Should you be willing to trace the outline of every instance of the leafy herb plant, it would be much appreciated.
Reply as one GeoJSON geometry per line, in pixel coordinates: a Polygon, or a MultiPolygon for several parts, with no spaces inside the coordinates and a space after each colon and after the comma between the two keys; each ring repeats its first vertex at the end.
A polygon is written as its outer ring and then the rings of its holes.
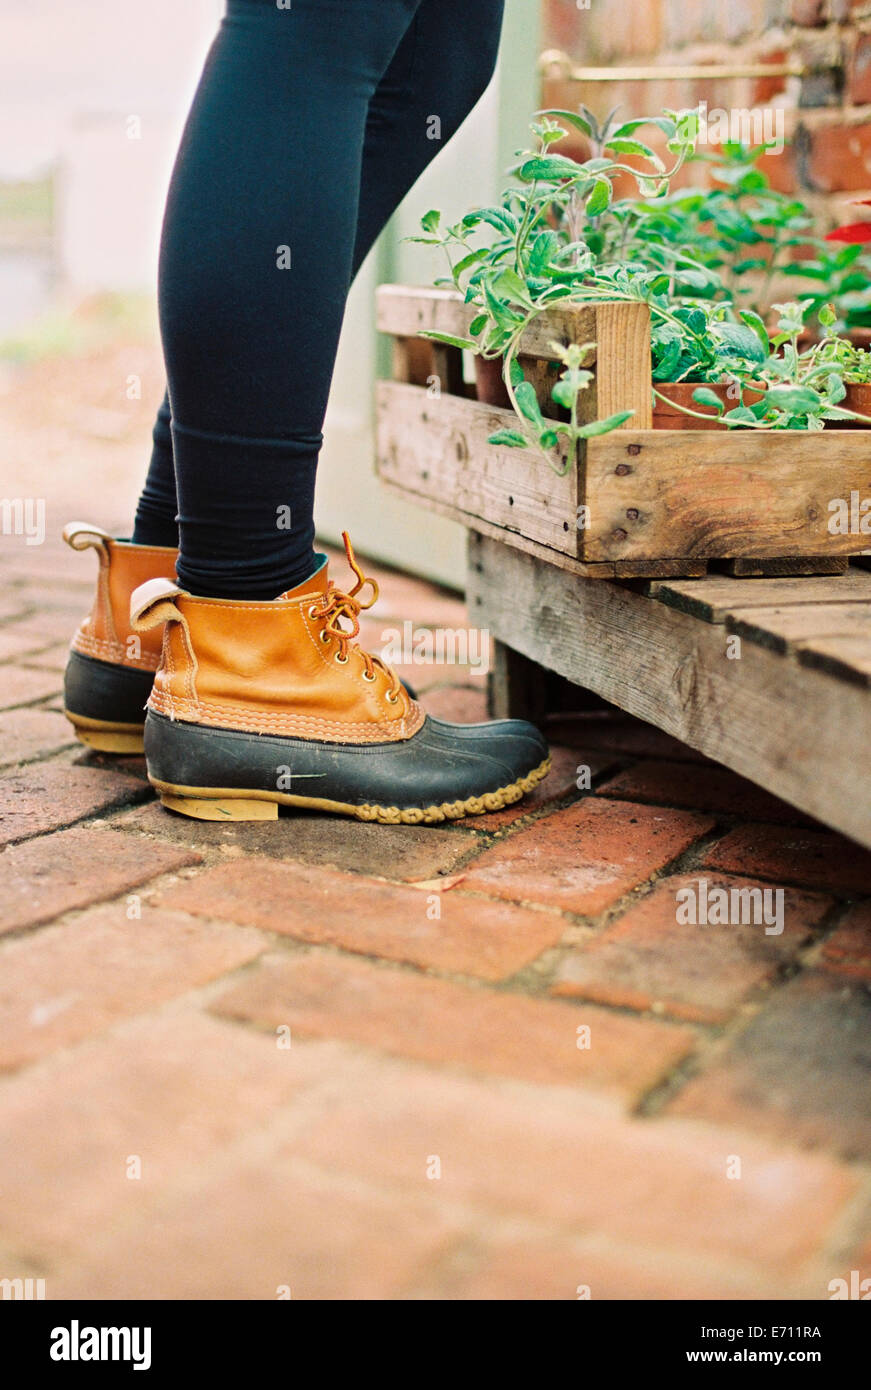
{"type": "MultiPolygon", "coordinates": [[[[589,112],[547,112],[533,125],[536,148],[520,153],[513,171],[516,181],[503,195],[499,205],[472,211],[455,224],[442,228],[440,212],[432,210],[422,218],[423,236],[413,240],[444,249],[450,270],[449,281],[474,309],[467,339],[432,331],[425,336],[492,358],[503,358],[503,378],[518,419],[518,429],[501,431],[491,441],[511,447],[537,447],[559,473],[571,466],[578,441],[619,427],[632,413],[620,412],[600,421],[579,423],[579,399],[593,377],[583,364],[591,345],[553,353],[562,368],[552,392],[553,402],[569,413],[568,426],[543,416],[533,384],[525,380],[517,358],[523,336],[537,316],[557,305],[579,305],[618,300],[653,303],[658,290],[665,291],[667,278],[657,269],[598,261],[599,225],[613,202],[613,182],[619,173],[631,176],[641,192],[659,197],[693,149],[698,120],[669,113],[653,122],[635,121],[615,126],[613,119],[600,129],[589,112]],[[580,164],[551,148],[567,134],[555,115],[582,130],[600,151],[580,164]],[[653,123],[665,134],[671,167],[637,136],[641,127],[653,123]],[[629,155],[642,161],[641,171],[624,162],[629,155]],[[483,246],[472,241],[483,231],[487,238],[483,246]]],[[[680,324],[666,304],[662,313],[680,324]]]]}
{"type": "MultiPolygon", "coordinates": [[[[755,373],[753,384],[760,389],[760,399],[753,404],[742,403],[730,409],[709,388],[701,387],[693,393],[695,403],[716,409],[723,424],[730,428],[787,429],[819,431],[829,422],[857,422],[871,425],[871,418],[845,408],[842,404],[847,394],[847,386],[871,379],[871,354],[856,349],[835,334],[827,335],[803,351],[798,348],[812,301],[776,305],[780,315],[777,332],[771,340],[772,351],[755,373]]],[[[819,321],[824,330],[832,330],[837,318],[834,308],[827,304],[819,313],[819,321]]]]}
{"type": "Polygon", "coordinates": [[[472,310],[468,338],[433,332],[423,335],[502,362],[503,379],[518,423],[493,435],[490,442],[509,447],[536,447],[561,474],[573,465],[580,440],[613,430],[632,417],[626,410],[593,422],[582,420],[582,395],[594,380],[587,364],[593,344],[551,347],[558,374],[550,394],[555,410],[543,408],[539,390],[525,377],[517,354],[534,319],[549,309],[618,301],[644,303],[650,311],[654,399],[661,383],[696,382],[695,404],[715,409],[723,427],[818,430],[836,421],[871,421],[842,407],[848,385],[868,382],[869,356],[853,348],[837,331],[865,311],[871,324],[865,235],[813,237],[811,216],[800,201],[775,191],[757,165],[766,148],[728,145],[715,155],[697,153],[698,114],[666,111],[662,116],[619,122],[613,112],[602,124],[583,106],[577,112],[548,109],[533,123],[534,147],[517,153],[512,182],[496,205],[473,210],[455,224],[444,226],[438,209],[425,213],[419,242],[439,248],[446,256],[450,275],[435,283],[455,287],[472,310]],[[674,175],[691,159],[710,164],[708,187],[673,188],[674,175]],[[800,302],[769,305],[772,288],[788,277],[800,277],[809,292],[800,302]],[[579,162],[556,151],[568,128],[585,140],[589,157],[579,162]],[[710,388],[732,382],[732,404],[710,388]],[[806,349],[800,341],[814,336],[811,320],[818,322],[821,336],[806,349]],[[628,181],[635,195],[617,198],[615,189],[628,181]],[[773,334],[768,327],[769,308],[780,314],[773,334]],[[668,163],[653,146],[665,148],[668,163]]]}

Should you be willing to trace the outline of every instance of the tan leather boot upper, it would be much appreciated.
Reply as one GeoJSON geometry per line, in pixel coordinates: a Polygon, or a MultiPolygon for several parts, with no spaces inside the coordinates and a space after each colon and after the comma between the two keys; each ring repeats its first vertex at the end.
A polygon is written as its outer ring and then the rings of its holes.
{"type": "Polygon", "coordinates": [[[242,601],[195,597],[162,580],[141,585],[130,602],[130,621],[136,632],[150,633],[165,622],[162,659],[148,704],[151,709],[172,719],[257,733],[347,743],[391,742],[410,738],[422,726],[425,715],[389,667],[351,642],[359,631],[358,614],[376,600],[377,586],[362,575],[345,536],[347,556],[358,581],[348,593],[329,582],[326,565],[307,581],[273,601],[242,601]],[[373,597],[365,604],[356,597],[366,582],[372,585],[373,597]]]}
{"type": "Polygon", "coordinates": [[[135,545],[130,542],[115,540],[100,528],[72,521],[64,529],[63,535],[66,542],[75,550],[95,549],[99,557],[97,590],[90,613],[83,619],[72,641],[72,649],[82,654],[136,669],[155,671],[159,664],[161,649],[160,632],[134,633],[130,623],[130,601],[133,591],[147,580],[174,577],[178,552],[176,548],[135,545]]]}

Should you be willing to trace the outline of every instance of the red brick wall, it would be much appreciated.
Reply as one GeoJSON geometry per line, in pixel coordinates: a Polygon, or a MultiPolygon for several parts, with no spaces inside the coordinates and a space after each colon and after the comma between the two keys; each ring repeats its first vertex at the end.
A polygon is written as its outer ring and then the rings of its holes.
{"type": "Polygon", "coordinates": [[[590,9],[579,8],[575,0],[543,0],[544,47],[566,51],[575,62],[591,66],[685,64],[801,63],[807,71],[801,76],[590,84],[567,81],[554,70],[544,75],[544,103],[575,107],[581,100],[600,115],[619,103],[626,115],[654,114],[664,107],[692,107],[703,99],[711,109],[757,108],[764,102],[783,110],[788,149],[766,162],[775,187],[798,192],[827,223],[857,219],[849,200],[871,194],[871,0],[684,0],[590,0],[590,9]]]}

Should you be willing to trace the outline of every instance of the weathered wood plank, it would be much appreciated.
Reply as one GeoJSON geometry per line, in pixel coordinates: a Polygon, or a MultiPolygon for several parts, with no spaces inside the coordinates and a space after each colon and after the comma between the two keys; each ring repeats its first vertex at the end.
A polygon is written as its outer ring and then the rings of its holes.
{"type": "Polygon", "coordinates": [[[704,575],[707,562],[683,557],[653,557],[648,560],[606,561],[591,565],[578,565],[578,474],[575,468],[562,477],[556,474],[537,453],[524,449],[505,449],[488,445],[488,437],[496,430],[516,425],[513,412],[445,394],[433,395],[425,388],[401,382],[378,382],[376,390],[377,426],[377,470],[382,483],[406,499],[484,533],[501,536],[506,542],[535,554],[540,546],[555,563],[587,577],[656,577],[704,575]]]}
{"type": "Polygon", "coordinates": [[[627,410],[634,411],[632,419],[621,426],[621,430],[652,430],[651,351],[650,311],[642,304],[605,303],[597,306],[595,320],[596,360],[597,364],[594,388],[596,400],[596,419],[605,419],[613,414],[627,410]]]}
{"type": "Polygon", "coordinates": [[[488,437],[498,429],[517,426],[513,412],[444,394],[435,397],[422,388],[395,382],[377,383],[377,466],[381,478],[422,499],[449,503],[458,519],[484,519],[576,559],[578,551],[578,481],[576,468],[560,478],[533,450],[501,448],[488,444],[488,437]]]}
{"type": "Polygon", "coordinates": [[[852,490],[871,497],[871,437],[862,431],[828,431],[822,444],[818,435],[799,432],[752,432],[660,431],[640,432],[627,429],[587,442],[582,500],[591,510],[579,558],[590,561],[656,557],[676,553],[707,558],[847,555],[858,550],[863,537],[829,533],[830,500],[849,497],[852,490]]]}
{"type": "Polygon", "coordinates": [[[514,532],[463,512],[449,502],[419,495],[382,476],[379,483],[386,491],[414,505],[422,506],[431,511],[543,560],[579,578],[597,579],[602,578],[627,580],[678,577],[688,578],[705,576],[706,561],[679,558],[645,562],[584,564],[565,554],[529,539],[518,532],[514,532]]]}
{"type": "MultiPolygon", "coordinates": [[[[676,558],[644,561],[617,561],[612,564],[613,578],[625,580],[676,577],[691,578],[702,578],[707,572],[707,561],[677,556],[676,558]]],[[[586,565],[586,569],[594,578],[599,565],[586,565]]]]}
{"type": "Polygon", "coordinates": [[[837,603],[776,605],[750,608],[737,607],[730,612],[726,620],[731,630],[778,651],[785,651],[817,638],[837,635],[866,637],[871,643],[871,604],[847,602],[837,603]]]}
{"type": "Polygon", "coordinates": [[[726,619],[727,631],[779,653],[796,653],[803,664],[826,669],[839,678],[866,685],[871,675],[871,604],[853,602],[763,607],[747,609],[736,608],[726,619]]]}
{"type": "Polygon", "coordinates": [[[737,558],[715,562],[718,568],[731,577],[794,577],[798,576],[839,575],[846,572],[849,563],[848,556],[809,556],[788,556],[764,559],[754,558],[737,558]]]}
{"type": "Polygon", "coordinates": [[[804,666],[817,668],[830,673],[839,679],[849,681],[866,688],[871,686],[871,642],[864,636],[852,636],[844,634],[816,638],[798,648],[798,661],[804,666]]]}
{"type": "Polygon", "coordinates": [[[871,604],[871,575],[850,568],[845,575],[835,577],[737,580],[718,575],[710,575],[702,582],[687,580],[656,580],[651,582],[646,591],[650,597],[708,622],[722,623],[728,614],[752,607],[787,607],[791,605],[854,602],[871,604]]]}
{"type": "Polygon", "coordinates": [[[480,622],[497,639],[677,737],[859,841],[871,847],[871,801],[863,758],[871,743],[871,699],[866,689],[787,659],[763,645],[745,643],[741,660],[726,659],[725,630],[615,583],[579,583],[556,568],[484,537],[474,537],[468,588],[480,622]]]}
{"type": "Polygon", "coordinates": [[[431,511],[541,559],[579,578],[642,579],[676,576],[685,577],[702,577],[705,573],[705,562],[677,559],[669,561],[633,562],[625,567],[607,563],[588,565],[513,532],[460,512],[451,504],[429,498],[424,499],[401,486],[382,478],[381,485],[386,491],[412,504],[420,505],[431,511]]]}
{"type": "MultiPolygon", "coordinates": [[[[378,383],[378,463],[380,476],[422,499],[449,503],[455,518],[470,526],[483,521],[586,563],[617,565],[605,573],[635,576],[692,573],[676,559],[703,561],[743,550],[749,557],[787,545],[817,553],[830,546],[825,559],[841,560],[857,538],[830,535],[826,529],[827,497],[845,479],[831,476],[830,461],[808,463],[805,472],[791,484],[732,454],[733,464],[723,468],[708,454],[697,459],[694,473],[688,475],[662,441],[698,439],[698,432],[633,432],[628,436],[638,455],[621,445],[622,432],[588,443],[585,469],[559,477],[534,450],[506,450],[487,444],[490,433],[517,424],[512,412],[406,383],[378,383]],[[606,535],[601,517],[609,510],[623,524],[606,535]],[[578,509],[582,501],[590,508],[587,529],[577,531],[578,509]],[[621,516],[615,513],[615,494],[620,494],[621,516]],[[642,523],[642,537],[633,536],[631,528],[642,523]],[[609,461],[607,474],[602,469],[603,448],[609,461]],[[639,457],[646,477],[638,483],[639,457]],[[735,490],[736,479],[744,479],[744,489],[735,490]],[[758,515],[748,501],[755,494],[758,515]],[[808,524],[808,515],[824,519],[808,524]]],[[[845,484],[871,473],[858,434],[837,434],[854,474],[845,484]]],[[[737,449],[756,457],[760,439],[747,434],[737,449]]],[[[808,435],[792,442],[805,448],[808,435]]]]}
{"type": "MultiPolygon", "coordinates": [[[[423,330],[436,331],[462,337],[467,336],[470,322],[477,311],[474,307],[464,304],[461,297],[453,290],[399,285],[381,285],[376,292],[376,325],[379,331],[397,336],[411,337],[423,330]]],[[[564,345],[596,340],[596,306],[583,306],[570,309],[555,308],[534,321],[521,340],[520,351],[529,356],[548,359],[553,356],[551,342],[557,341],[564,345]]],[[[596,360],[593,352],[590,361],[596,360]]]]}

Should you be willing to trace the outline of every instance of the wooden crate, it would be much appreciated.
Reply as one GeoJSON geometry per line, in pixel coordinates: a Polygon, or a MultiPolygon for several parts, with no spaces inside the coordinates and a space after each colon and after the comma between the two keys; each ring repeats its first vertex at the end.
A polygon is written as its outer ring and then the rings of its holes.
{"type": "Polygon", "coordinates": [[[453,291],[385,285],[377,293],[378,329],[394,338],[394,379],[378,383],[377,471],[387,488],[486,535],[582,576],[608,578],[699,576],[716,567],[737,575],[841,573],[849,556],[867,549],[863,535],[833,535],[828,528],[832,500],[871,497],[871,430],[827,430],[823,433],[652,429],[649,313],[644,305],[609,304],[553,311],[534,322],[521,345],[521,359],[544,404],[548,400],[547,365],[553,354],[549,344],[595,341],[595,383],[584,404],[592,419],[630,408],[635,416],[621,429],[586,442],[577,465],[560,477],[535,450],[494,447],[486,441],[496,430],[517,425],[512,411],[479,403],[463,377],[461,351],[415,337],[424,328],[465,336],[472,312],[453,291]]]}

